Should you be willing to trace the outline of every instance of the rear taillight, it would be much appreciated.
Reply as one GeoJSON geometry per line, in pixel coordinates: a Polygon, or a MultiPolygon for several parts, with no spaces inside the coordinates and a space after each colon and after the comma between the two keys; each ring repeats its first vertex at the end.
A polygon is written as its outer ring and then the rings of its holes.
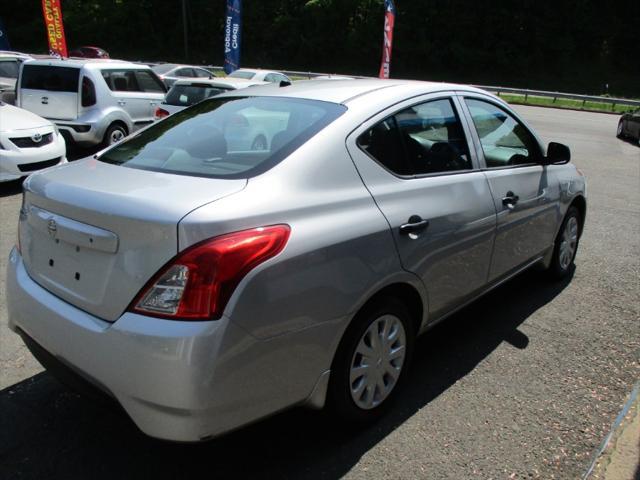
{"type": "Polygon", "coordinates": [[[246,274],[261,263],[273,257],[282,251],[289,237],[290,229],[288,225],[276,225],[237,232],[213,238],[197,244],[182,252],[164,267],[143,289],[131,304],[130,311],[156,317],[195,320],[202,320],[220,318],[235,288],[246,274]]]}
{"type": "Polygon", "coordinates": [[[170,115],[171,114],[167,111],[159,107],[158,107],[155,112],[155,118],[157,119],[161,119],[166,117],[170,115]]]}

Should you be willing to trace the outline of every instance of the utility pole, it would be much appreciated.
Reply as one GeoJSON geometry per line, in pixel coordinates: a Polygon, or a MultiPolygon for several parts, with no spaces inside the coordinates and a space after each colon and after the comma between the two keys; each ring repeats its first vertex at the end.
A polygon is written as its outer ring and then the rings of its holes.
{"type": "Polygon", "coordinates": [[[187,8],[187,0],[182,0],[182,6],[183,28],[183,34],[184,48],[185,62],[188,62],[189,55],[188,46],[188,31],[187,8]]]}

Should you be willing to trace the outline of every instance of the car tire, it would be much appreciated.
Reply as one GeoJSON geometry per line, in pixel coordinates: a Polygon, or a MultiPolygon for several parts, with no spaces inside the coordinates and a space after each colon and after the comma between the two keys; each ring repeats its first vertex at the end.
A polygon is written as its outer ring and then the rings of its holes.
{"type": "Polygon", "coordinates": [[[624,124],[623,120],[620,120],[618,124],[616,136],[620,139],[624,138],[624,124]]]}
{"type": "Polygon", "coordinates": [[[103,146],[106,147],[114,145],[124,139],[128,135],[126,127],[123,124],[115,123],[110,125],[105,134],[103,138],[103,146]]]}
{"type": "Polygon", "coordinates": [[[263,150],[267,150],[267,142],[266,138],[262,135],[258,135],[253,141],[251,146],[251,150],[254,151],[263,150]]]}
{"type": "Polygon", "coordinates": [[[578,247],[580,238],[581,226],[581,216],[579,211],[574,205],[568,209],[556,239],[551,263],[549,267],[548,271],[552,278],[559,280],[564,278],[571,272],[574,267],[574,262],[578,247]]]}
{"type": "Polygon", "coordinates": [[[403,382],[412,356],[415,337],[415,330],[408,310],[402,302],[392,297],[381,298],[366,306],[356,316],[344,335],[333,360],[327,397],[328,405],[331,411],[343,420],[355,423],[365,423],[379,418],[389,407],[403,382]]]}

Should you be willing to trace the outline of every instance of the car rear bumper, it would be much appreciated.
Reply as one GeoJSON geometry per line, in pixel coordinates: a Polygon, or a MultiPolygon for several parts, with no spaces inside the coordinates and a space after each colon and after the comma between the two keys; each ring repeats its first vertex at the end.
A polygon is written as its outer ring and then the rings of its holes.
{"type": "Polygon", "coordinates": [[[86,123],[82,122],[54,121],[67,141],[83,147],[89,147],[97,145],[101,143],[103,139],[104,131],[103,125],[99,124],[86,123]]]}
{"type": "Polygon", "coordinates": [[[274,341],[259,341],[226,318],[214,321],[188,322],[164,320],[125,312],[114,324],[104,321],[76,308],[48,292],[29,277],[16,248],[10,255],[7,271],[7,303],[10,327],[84,380],[115,398],[143,432],[157,438],[178,441],[200,441],[234,429],[306,399],[322,372],[306,371],[303,378],[290,378],[278,362],[290,363],[291,359],[281,349],[297,340],[289,336],[274,341]]]}

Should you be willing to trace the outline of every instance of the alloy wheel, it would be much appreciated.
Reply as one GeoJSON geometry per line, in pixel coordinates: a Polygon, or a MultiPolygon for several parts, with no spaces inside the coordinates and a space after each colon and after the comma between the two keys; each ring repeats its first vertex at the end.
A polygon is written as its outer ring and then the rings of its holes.
{"type": "Polygon", "coordinates": [[[577,247],[578,237],[578,221],[575,216],[571,216],[566,223],[561,239],[559,250],[559,264],[562,269],[565,270],[569,267],[574,258],[577,247]]]}

